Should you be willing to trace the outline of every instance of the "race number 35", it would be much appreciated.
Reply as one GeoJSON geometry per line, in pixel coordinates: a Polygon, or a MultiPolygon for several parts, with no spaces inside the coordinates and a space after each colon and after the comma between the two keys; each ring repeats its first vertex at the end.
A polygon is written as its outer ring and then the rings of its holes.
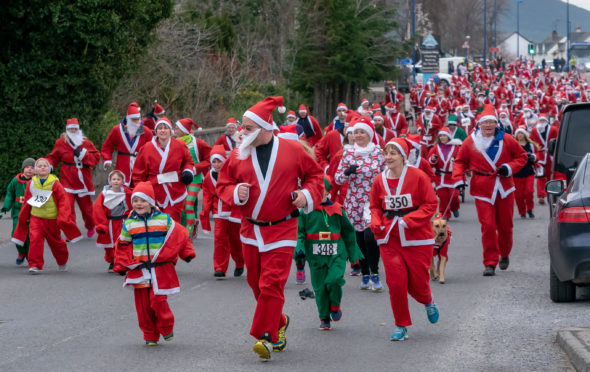
{"type": "Polygon", "coordinates": [[[400,195],[389,195],[385,197],[386,210],[397,210],[405,208],[409,208],[413,207],[412,202],[411,194],[404,194],[400,195]]]}

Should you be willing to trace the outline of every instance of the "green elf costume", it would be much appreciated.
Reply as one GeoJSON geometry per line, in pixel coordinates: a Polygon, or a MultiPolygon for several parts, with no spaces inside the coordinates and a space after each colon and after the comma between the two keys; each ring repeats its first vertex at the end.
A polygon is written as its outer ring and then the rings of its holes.
{"type": "MultiPolygon", "coordinates": [[[[27,178],[23,173],[20,173],[12,179],[7,188],[6,196],[1,211],[5,213],[6,212],[11,211],[11,217],[13,221],[12,231],[10,236],[13,236],[18,222],[20,211],[24,201],[24,196],[27,183],[31,178],[27,178]]],[[[26,257],[28,256],[29,242],[29,236],[27,235],[24,245],[16,245],[18,256],[16,260],[16,265],[21,265],[26,257]]],[[[22,170],[29,166],[35,167],[35,160],[31,158],[26,158],[22,164],[22,170]]]]}
{"type": "Polygon", "coordinates": [[[447,121],[447,125],[451,133],[451,139],[457,139],[461,141],[462,143],[466,138],[466,134],[464,130],[460,127],[457,124],[457,116],[454,114],[452,114],[448,116],[447,121]]]}
{"type": "Polygon", "coordinates": [[[338,203],[333,202],[328,199],[328,193],[331,187],[328,180],[324,178],[325,190],[324,197],[321,204],[314,211],[299,216],[297,252],[303,250],[310,269],[312,286],[315,292],[315,297],[321,322],[320,330],[330,330],[330,320],[336,321],[340,320],[342,313],[340,306],[342,295],[342,287],[345,283],[344,276],[347,261],[354,262],[363,258],[361,251],[357,245],[355,231],[342,206],[338,203]]]}
{"type": "Polygon", "coordinates": [[[193,136],[192,133],[193,128],[199,130],[201,129],[192,119],[188,118],[177,120],[176,126],[184,135],[176,138],[186,143],[195,165],[195,169],[193,182],[187,186],[187,196],[184,202],[184,208],[181,217],[181,224],[189,230],[189,237],[193,237],[196,233],[196,228],[198,221],[197,209],[198,205],[198,194],[201,190],[202,182],[204,175],[210,169],[210,154],[211,148],[207,143],[200,139],[193,136]]]}

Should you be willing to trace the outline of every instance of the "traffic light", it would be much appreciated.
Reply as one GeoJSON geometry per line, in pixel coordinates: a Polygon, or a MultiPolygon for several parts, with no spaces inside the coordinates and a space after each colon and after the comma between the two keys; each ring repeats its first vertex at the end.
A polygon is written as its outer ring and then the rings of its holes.
{"type": "Polygon", "coordinates": [[[534,44],[528,44],[528,52],[530,55],[534,55],[535,53],[535,48],[534,44]]]}

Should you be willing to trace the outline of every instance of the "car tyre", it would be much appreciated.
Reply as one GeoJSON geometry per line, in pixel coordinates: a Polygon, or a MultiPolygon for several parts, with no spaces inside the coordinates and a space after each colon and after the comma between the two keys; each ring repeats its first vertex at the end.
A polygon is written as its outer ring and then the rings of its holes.
{"type": "Polygon", "coordinates": [[[553,302],[571,302],[575,301],[576,297],[576,285],[571,281],[560,281],[552,267],[550,267],[550,297],[553,302]]]}

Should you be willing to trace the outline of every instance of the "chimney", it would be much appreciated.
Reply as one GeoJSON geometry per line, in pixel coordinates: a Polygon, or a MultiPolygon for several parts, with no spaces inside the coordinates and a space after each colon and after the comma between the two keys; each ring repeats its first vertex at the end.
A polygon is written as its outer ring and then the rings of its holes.
{"type": "Polygon", "coordinates": [[[552,33],[552,41],[556,42],[559,39],[558,34],[556,30],[553,30],[552,33]]]}
{"type": "Polygon", "coordinates": [[[578,25],[576,25],[575,30],[576,33],[581,33],[581,27],[578,25]]]}

